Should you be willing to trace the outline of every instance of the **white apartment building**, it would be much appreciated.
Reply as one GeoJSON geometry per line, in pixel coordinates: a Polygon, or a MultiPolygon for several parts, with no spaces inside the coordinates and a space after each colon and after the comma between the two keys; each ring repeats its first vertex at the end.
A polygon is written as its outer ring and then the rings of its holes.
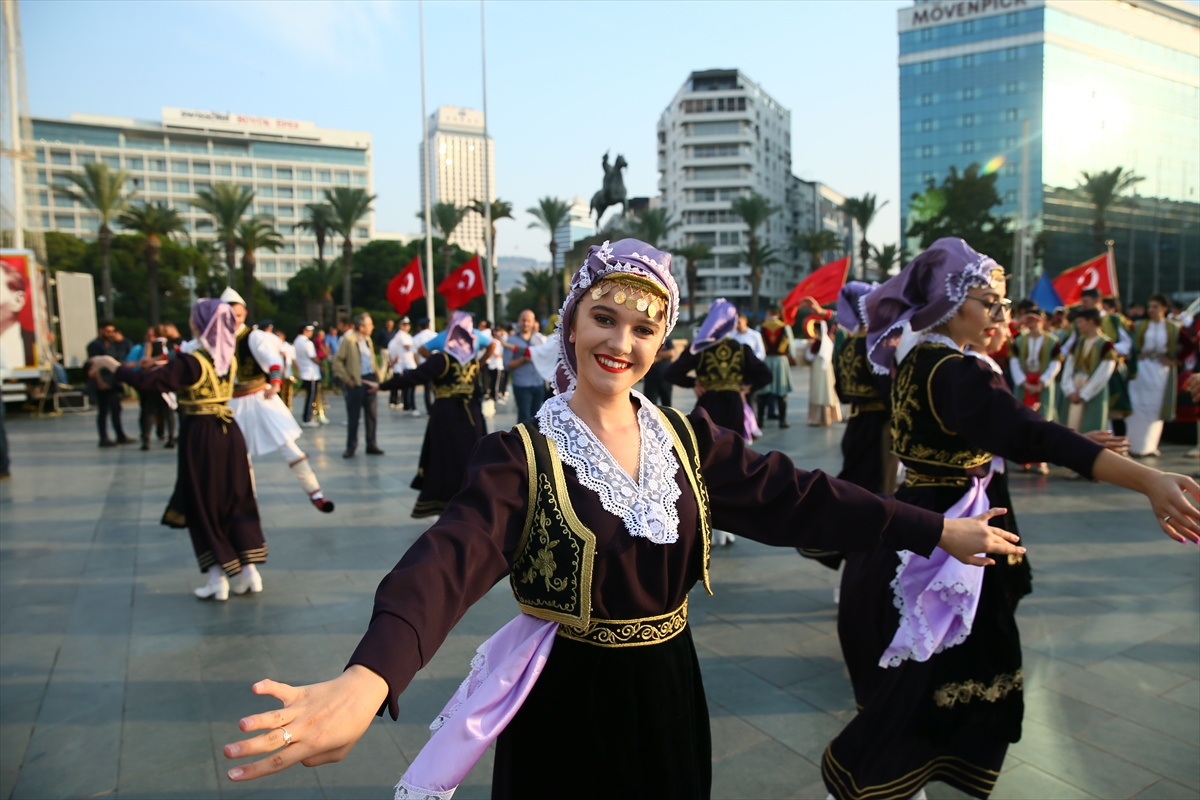
{"type": "MultiPolygon", "coordinates": [[[[371,135],[364,132],[318,128],[315,123],[233,113],[163,107],[161,121],[72,113],[69,120],[32,118],[34,162],[26,165],[25,186],[29,228],[38,231],[64,231],[87,239],[96,236],[100,222],[94,213],[53,189],[65,183],[65,173],[81,171],[84,163],[99,160],[131,174],[126,188],[135,192],[133,203],[162,202],[179,212],[187,232],[195,241],[213,238],[213,220],[189,205],[194,193],[219,181],[234,182],[256,191],[253,213],[272,216],[286,243],[278,253],[258,252],[256,276],[269,288],[283,291],[292,275],[316,256],[316,239],[296,229],[306,203],[323,201],[324,190],[339,186],[360,187],[373,194],[371,135]]],[[[365,245],[374,235],[373,211],[355,231],[352,240],[356,246],[365,245]]],[[[341,243],[327,239],[326,258],[335,257],[341,243]]]]}
{"type": "MultiPolygon", "coordinates": [[[[782,262],[766,268],[760,288],[762,307],[783,298],[799,279],[796,263],[807,264],[807,255],[796,256],[791,237],[818,221],[845,237],[847,230],[844,215],[813,202],[814,194],[827,200],[841,196],[822,185],[801,181],[791,173],[791,114],[739,69],[716,69],[692,72],[663,113],[657,125],[660,201],[672,219],[683,224],[671,234],[671,245],[699,242],[712,246],[713,258],[699,265],[698,305],[722,296],[740,305],[748,305],[751,295],[750,269],[741,256],[747,245],[745,224],[729,210],[732,199],[756,192],[781,209],[759,229],[760,244],[772,247],[782,262]]],[[[677,277],[684,292],[686,282],[681,274],[677,277]]]]}
{"type": "MultiPolygon", "coordinates": [[[[557,249],[554,265],[559,272],[563,271],[565,254],[574,247],[574,242],[596,234],[589,202],[581,196],[577,195],[573,200],[568,218],[556,231],[554,237],[557,249]]],[[[573,274],[574,270],[578,268],[579,264],[565,264],[568,274],[573,274]]]]}
{"type": "MultiPolygon", "coordinates": [[[[489,137],[485,138],[484,112],[453,106],[442,106],[429,116],[427,133],[433,167],[430,171],[430,186],[433,203],[446,202],[462,207],[488,194],[488,202],[495,199],[494,141],[489,137]]],[[[470,211],[464,218],[449,240],[467,251],[486,252],[485,218],[470,211]]],[[[425,201],[425,159],[418,144],[418,157],[420,166],[421,208],[425,201]]],[[[421,225],[424,233],[423,214],[421,225]]]]}

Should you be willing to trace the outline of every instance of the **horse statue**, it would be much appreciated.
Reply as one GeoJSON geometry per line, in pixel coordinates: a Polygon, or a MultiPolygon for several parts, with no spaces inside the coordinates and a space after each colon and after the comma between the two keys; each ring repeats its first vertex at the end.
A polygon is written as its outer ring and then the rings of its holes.
{"type": "Polygon", "coordinates": [[[619,203],[622,207],[622,216],[625,212],[627,194],[621,173],[628,165],[622,154],[618,154],[615,163],[610,166],[608,152],[603,155],[602,164],[605,175],[602,189],[595,193],[591,201],[591,210],[596,213],[596,225],[598,229],[600,220],[607,208],[619,203]]]}

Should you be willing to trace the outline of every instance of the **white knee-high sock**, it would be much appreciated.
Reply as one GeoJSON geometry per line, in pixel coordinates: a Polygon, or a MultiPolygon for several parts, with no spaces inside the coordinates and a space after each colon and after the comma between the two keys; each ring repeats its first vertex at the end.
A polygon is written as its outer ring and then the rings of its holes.
{"type": "Polygon", "coordinates": [[[287,463],[303,489],[310,498],[320,499],[323,495],[318,481],[308,461],[308,456],[292,442],[280,447],[278,451],[287,463]]]}

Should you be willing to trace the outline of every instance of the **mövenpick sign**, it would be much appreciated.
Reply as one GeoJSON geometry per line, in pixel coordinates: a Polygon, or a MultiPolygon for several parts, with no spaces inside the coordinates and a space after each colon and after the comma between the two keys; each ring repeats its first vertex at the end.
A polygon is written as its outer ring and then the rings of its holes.
{"type": "Polygon", "coordinates": [[[162,120],[164,124],[203,128],[215,126],[253,130],[287,131],[310,130],[315,128],[315,123],[252,115],[207,110],[185,109],[162,107],[162,120]]]}
{"type": "Polygon", "coordinates": [[[1044,5],[1044,0],[957,0],[953,2],[937,2],[919,3],[911,7],[899,10],[899,27],[901,32],[936,25],[940,25],[1036,7],[1044,5]]]}

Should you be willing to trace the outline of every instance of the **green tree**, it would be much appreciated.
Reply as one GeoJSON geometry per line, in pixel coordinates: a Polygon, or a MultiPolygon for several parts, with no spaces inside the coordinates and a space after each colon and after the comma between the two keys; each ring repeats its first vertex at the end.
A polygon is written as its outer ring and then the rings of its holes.
{"type": "Polygon", "coordinates": [[[684,261],[687,290],[688,294],[689,322],[695,323],[695,304],[698,282],[698,262],[707,259],[711,256],[711,248],[708,244],[700,243],[692,243],[676,248],[672,251],[674,256],[684,261]]]}
{"type": "Polygon", "coordinates": [[[661,243],[670,232],[680,227],[682,223],[671,220],[666,210],[662,208],[648,208],[636,213],[627,224],[629,233],[635,238],[642,240],[654,247],[659,249],[661,243]]]}
{"type": "Polygon", "coordinates": [[[995,186],[999,173],[982,175],[979,163],[973,163],[960,174],[953,165],[940,186],[929,180],[926,192],[913,194],[910,204],[910,223],[906,236],[918,238],[921,249],[929,247],[937,239],[945,237],[960,237],[979,252],[988,254],[1002,264],[1011,263],[1013,240],[1008,218],[994,216],[990,211],[1002,202],[995,186]]]}
{"type": "Polygon", "coordinates": [[[377,195],[369,195],[364,189],[358,188],[337,187],[331,190],[327,189],[324,193],[327,204],[333,209],[333,230],[343,236],[342,253],[343,285],[343,303],[348,309],[352,309],[351,284],[351,273],[353,261],[353,252],[352,235],[355,227],[371,210],[371,204],[377,195]]]}
{"type": "Polygon", "coordinates": [[[324,251],[327,237],[334,231],[335,220],[332,207],[325,203],[309,203],[304,206],[304,218],[295,226],[299,229],[310,232],[316,238],[317,254],[317,262],[324,265],[324,251]]]}
{"type": "MultiPolygon", "coordinates": [[[[441,234],[442,242],[441,250],[443,257],[443,277],[448,276],[451,271],[452,257],[455,248],[449,241],[458,227],[471,209],[469,206],[459,207],[453,203],[443,202],[437,202],[431,209],[432,222],[436,231],[441,234]]],[[[423,213],[417,213],[418,218],[423,219],[423,213]]]]}
{"type": "Polygon", "coordinates": [[[149,322],[151,327],[160,324],[159,301],[159,275],[162,241],[172,234],[183,230],[184,226],[177,211],[166,207],[166,203],[149,203],[142,207],[130,207],[119,217],[118,222],[123,227],[144,236],[143,251],[145,256],[149,322]]]}
{"type": "Polygon", "coordinates": [[[232,286],[237,260],[237,247],[238,229],[243,217],[250,208],[255,196],[254,192],[249,188],[226,182],[215,182],[210,189],[199,189],[194,198],[190,201],[192,206],[208,214],[213,218],[216,238],[222,242],[225,251],[226,281],[227,286],[232,286]]]}
{"type": "Polygon", "coordinates": [[[760,243],[758,237],[758,230],[773,215],[783,208],[771,205],[770,200],[754,191],[748,195],[740,196],[730,202],[730,211],[741,219],[748,229],[747,263],[751,266],[751,307],[752,315],[757,317],[759,310],[759,299],[762,274],[761,269],[768,264],[758,254],[760,243]]]}
{"type": "MultiPolygon", "coordinates": [[[[491,228],[489,233],[493,261],[496,257],[496,222],[501,219],[515,219],[512,213],[514,208],[512,203],[496,198],[491,203],[491,228]]],[[[469,206],[470,210],[486,219],[487,207],[484,202],[476,199],[471,201],[469,206]]],[[[489,268],[493,277],[493,287],[495,287],[495,264],[489,264],[489,268]]]]}
{"type": "Polygon", "coordinates": [[[772,245],[760,245],[752,250],[748,247],[738,254],[751,269],[752,304],[752,317],[757,318],[758,287],[761,280],[761,276],[767,267],[781,262],[779,255],[772,245]],[[760,276],[756,282],[755,275],[760,276]]]}
{"type": "Polygon", "coordinates": [[[888,201],[877,205],[877,198],[875,194],[867,193],[860,198],[847,198],[840,209],[851,216],[858,225],[862,236],[859,248],[862,279],[866,280],[866,272],[872,251],[867,238],[867,231],[879,211],[888,204],[888,201]]]}
{"type": "Polygon", "coordinates": [[[129,174],[122,170],[111,170],[107,164],[102,162],[91,162],[84,165],[84,173],[69,173],[64,176],[76,187],[54,186],[56,192],[67,195],[80,204],[97,212],[100,224],[98,232],[102,260],[101,289],[104,296],[104,318],[112,319],[115,305],[112,293],[113,287],[109,255],[113,233],[109,225],[114,216],[123,211],[128,204],[131,194],[123,190],[129,174]]]}
{"type": "Polygon", "coordinates": [[[555,310],[559,309],[558,292],[560,282],[556,264],[558,249],[555,237],[557,231],[569,218],[571,204],[557,197],[548,196],[538,199],[538,205],[527,209],[527,213],[531,214],[536,220],[527,227],[544,229],[550,234],[549,248],[551,259],[550,273],[551,281],[549,297],[549,304],[555,310]]]}
{"type": "Polygon", "coordinates": [[[888,244],[880,248],[873,247],[873,258],[879,273],[881,280],[885,280],[893,268],[897,265],[899,258],[899,250],[896,244],[888,244]]]}
{"type": "Polygon", "coordinates": [[[1094,218],[1092,225],[1094,246],[1097,253],[1105,252],[1107,235],[1106,224],[1106,213],[1120,194],[1145,179],[1130,171],[1124,171],[1123,167],[1119,166],[1112,170],[1090,173],[1083,171],[1079,187],[1087,196],[1093,208],[1094,218]]]}
{"type": "MultiPolygon", "coordinates": [[[[507,306],[512,314],[527,308],[533,310],[538,318],[547,318],[551,312],[552,305],[550,301],[554,283],[552,270],[528,270],[523,272],[520,284],[508,291],[507,306]]],[[[558,306],[552,306],[556,312],[558,306]]]]}
{"type": "Polygon", "coordinates": [[[821,267],[826,253],[840,253],[844,245],[840,238],[831,230],[823,230],[816,231],[799,234],[793,237],[793,244],[800,250],[810,254],[810,272],[821,267]]]}
{"type": "MultiPolygon", "coordinates": [[[[302,268],[295,277],[300,277],[300,273],[308,271],[297,286],[305,288],[299,290],[305,293],[304,301],[318,304],[321,325],[333,323],[333,289],[341,279],[342,274],[339,266],[327,264],[324,259],[324,252],[327,238],[333,232],[334,218],[332,207],[325,203],[309,203],[304,206],[304,218],[296,225],[299,229],[311,232],[316,239],[317,259],[310,266],[302,268]],[[318,293],[313,296],[307,296],[310,290],[318,293]]],[[[289,291],[292,284],[289,280],[289,291]]],[[[307,316],[307,305],[304,312],[307,316]]]]}
{"type": "Polygon", "coordinates": [[[241,223],[237,228],[236,245],[243,249],[242,270],[242,284],[248,319],[255,320],[255,283],[256,251],[262,249],[274,252],[278,251],[284,244],[282,237],[276,230],[270,218],[257,216],[241,223]]]}

